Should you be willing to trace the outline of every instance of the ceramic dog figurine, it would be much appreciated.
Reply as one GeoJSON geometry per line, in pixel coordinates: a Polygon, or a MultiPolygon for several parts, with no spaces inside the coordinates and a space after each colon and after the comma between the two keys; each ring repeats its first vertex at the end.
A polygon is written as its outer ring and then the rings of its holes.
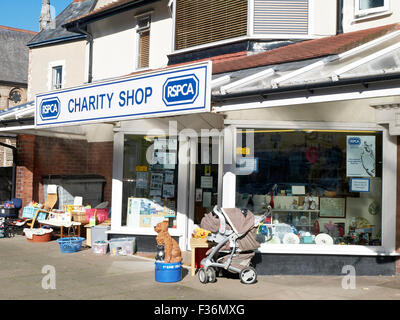
{"type": "Polygon", "coordinates": [[[177,242],[172,238],[168,232],[168,221],[164,221],[157,224],[154,229],[158,234],[156,240],[158,246],[164,245],[164,263],[176,263],[182,261],[181,251],[179,246],[177,242]]]}

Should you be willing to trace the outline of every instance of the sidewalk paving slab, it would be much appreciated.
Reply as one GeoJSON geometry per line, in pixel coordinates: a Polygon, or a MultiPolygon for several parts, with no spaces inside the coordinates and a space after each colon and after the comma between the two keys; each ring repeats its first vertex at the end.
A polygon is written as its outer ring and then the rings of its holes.
{"type": "Polygon", "coordinates": [[[216,283],[201,284],[196,276],[192,277],[188,268],[183,268],[183,277],[181,281],[173,283],[161,283],[155,281],[154,260],[137,256],[125,256],[95,255],[89,248],[70,254],[61,253],[57,242],[37,243],[28,242],[22,235],[14,238],[0,239],[0,280],[5,290],[0,290],[0,300],[29,300],[33,299],[46,300],[143,300],[284,300],[400,300],[400,276],[356,277],[356,289],[342,289],[342,276],[258,276],[258,282],[252,285],[242,285],[237,277],[218,277],[216,283]],[[41,273],[44,265],[54,266],[56,273],[56,290],[42,289],[42,281],[46,274],[41,273]]]}

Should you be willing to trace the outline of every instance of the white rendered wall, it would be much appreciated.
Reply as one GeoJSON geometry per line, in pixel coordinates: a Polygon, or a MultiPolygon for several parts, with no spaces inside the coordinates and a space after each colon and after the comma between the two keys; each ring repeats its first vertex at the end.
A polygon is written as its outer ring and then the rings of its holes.
{"type": "Polygon", "coordinates": [[[126,75],[138,71],[136,67],[138,46],[137,48],[138,37],[136,29],[136,15],[141,13],[152,12],[152,19],[150,33],[150,69],[154,69],[165,67],[168,62],[167,55],[172,51],[172,18],[168,6],[168,1],[161,1],[152,5],[144,6],[134,10],[127,11],[96,22],[90,25],[90,30],[94,36],[93,59],[93,81],[102,80],[126,75]]]}
{"type": "Polygon", "coordinates": [[[354,4],[356,0],[344,0],[343,9],[343,32],[350,32],[364,29],[377,27],[390,24],[397,23],[400,21],[400,0],[389,0],[389,9],[384,12],[373,14],[363,17],[356,17],[355,12],[354,4]]]}

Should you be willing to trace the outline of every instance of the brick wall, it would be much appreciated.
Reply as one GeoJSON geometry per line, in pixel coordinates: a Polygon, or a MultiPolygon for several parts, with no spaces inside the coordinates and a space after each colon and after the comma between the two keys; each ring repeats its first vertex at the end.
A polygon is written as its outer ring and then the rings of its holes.
{"type": "Polygon", "coordinates": [[[16,197],[23,199],[23,207],[33,200],[40,202],[44,202],[44,197],[42,177],[49,175],[66,175],[95,174],[104,176],[106,182],[104,192],[104,200],[111,202],[112,167],[113,147],[113,142],[107,142],[89,143],[84,140],[61,139],[50,137],[46,137],[27,135],[19,135],[17,139],[18,158],[17,165],[16,197]]]}

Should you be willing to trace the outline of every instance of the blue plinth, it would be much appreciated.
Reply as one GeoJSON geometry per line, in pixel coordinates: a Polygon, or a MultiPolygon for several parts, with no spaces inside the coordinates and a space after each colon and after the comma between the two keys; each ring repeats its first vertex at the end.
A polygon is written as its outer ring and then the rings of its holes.
{"type": "Polygon", "coordinates": [[[175,263],[171,263],[155,262],[155,280],[158,282],[177,282],[181,280],[181,262],[175,263]]]}

